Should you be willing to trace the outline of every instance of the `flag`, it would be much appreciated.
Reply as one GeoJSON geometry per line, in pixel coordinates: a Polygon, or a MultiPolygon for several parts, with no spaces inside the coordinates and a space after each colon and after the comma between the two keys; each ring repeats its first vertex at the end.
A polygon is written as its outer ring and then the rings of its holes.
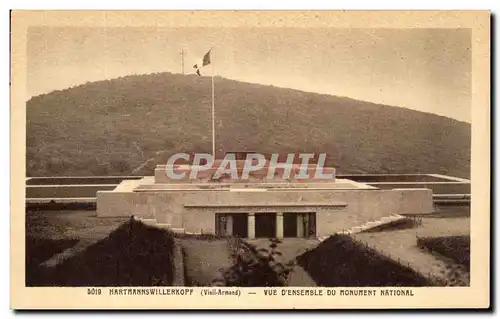
{"type": "Polygon", "coordinates": [[[203,59],[202,66],[205,66],[211,63],[211,50],[210,50],[204,55],[203,59]]]}
{"type": "Polygon", "coordinates": [[[196,69],[196,74],[200,76],[201,76],[200,69],[205,66],[210,64],[211,62],[211,48],[203,57],[202,61],[201,66],[199,64],[195,64],[194,63],[193,68],[196,69]]]}

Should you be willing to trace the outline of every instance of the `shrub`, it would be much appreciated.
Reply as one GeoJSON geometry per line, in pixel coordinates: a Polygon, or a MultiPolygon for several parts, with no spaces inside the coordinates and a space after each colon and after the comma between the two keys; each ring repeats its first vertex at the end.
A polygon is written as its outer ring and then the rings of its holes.
{"type": "Polygon", "coordinates": [[[283,264],[276,259],[283,254],[278,249],[278,245],[282,241],[275,239],[270,239],[269,249],[257,249],[253,246],[239,239],[235,238],[236,245],[234,254],[235,264],[228,269],[221,270],[223,276],[214,281],[214,285],[221,286],[236,286],[245,287],[268,286],[286,286],[289,275],[293,268],[293,263],[283,264]]]}
{"type": "Polygon", "coordinates": [[[422,225],[422,218],[416,217],[406,217],[401,219],[395,220],[385,224],[382,224],[378,226],[364,230],[363,232],[373,232],[392,231],[405,229],[416,228],[422,225]]]}
{"type": "Polygon", "coordinates": [[[32,268],[27,279],[28,286],[130,286],[168,286],[172,285],[174,273],[173,247],[174,239],[166,232],[131,219],[124,223],[103,239],[89,246],[84,250],[52,267],[40,267],[32,268]]]}
{"type": "Polygon", "coordinates": [[[470,236],[445,236],[443,237],[417,237],[417,245],[421,248],[425,248],[432,252],[437,253],[454,261],[455,262],[464,266],[470,271],[470,236]]]}
{"type": "Polygon", "coordinates": [[[335,235],[328,238],[314,249],[306,252],[297,258],[298,262],[309,274],[314,281],[320,286],[367,287],[365,286],[379,287],[390,286],[394,287],[401,286],[432,286],[437,284],[430,279],[426,278],[409,267],[381,254],[375,250],[362,243],[358,242],[350,236],[340,235],[335,235]]]}

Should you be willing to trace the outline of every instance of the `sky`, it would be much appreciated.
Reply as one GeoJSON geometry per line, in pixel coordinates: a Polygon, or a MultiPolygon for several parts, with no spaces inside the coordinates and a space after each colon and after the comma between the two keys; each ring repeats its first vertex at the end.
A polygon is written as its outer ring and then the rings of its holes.
{"type": "MultiPolygon", "coordinates": [[[[116,78],[124,75],[163,72],[181,73],[181,49],[184,53],[185,73],[194,73],[193,64],[199,61],[208,50],[212,48],[212,66],[216,75],[245,82],[267,84],[307,91],[347,97],[447,116],[462,121],[471,122],[471,29],[351,29],[329,28],[180,28],[124,27],[120,28],[44,27],[30,27],[28,31],[27,54],[28,62],[27,99],[37,95],[94,81],[116,78]]],[[[211,68],[201,72],[210,76],[211,68]]]]}

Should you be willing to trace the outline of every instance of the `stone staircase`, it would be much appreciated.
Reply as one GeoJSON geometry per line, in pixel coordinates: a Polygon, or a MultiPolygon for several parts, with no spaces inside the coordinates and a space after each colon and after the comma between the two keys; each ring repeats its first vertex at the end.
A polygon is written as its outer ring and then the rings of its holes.
{"type": "Polygon", "coordinates": [[[142,218],[134,216],[134,220],[139,221],[145,224],[146,225],[154,227],[161,229],[167,229],[173,232],[174,233],[182,234],[195,235],[201,235],[199,234],[195,234],[187,232],[186,232],[184,228],[173,228],[172,229],[171,224],[162,223],[158,223],[156,219],[144,218],[142,218]]]}
{"type": "MultiPolygon", "coordinates": [[[[381,225],[390,223],[404,218],[406,217],[398,214],[391,214],[393,215],[383,217],[377,220],[373,221],[369,221],[359,226],[355,226],[349,229],[345,229],[338,232],[334,233],[334,235],[351,235],[356,234],[361,232],[381,225]]],[[[134,216],[134,219],[143,223],[150,226],[155,227],[162,229],[167,229],[175,233],[181,234],[192,235],[201,235],[201,233],[194,233],[186,232],[184,228],[172,228],[170,224],[162,223],[158,223],[156,219],[142,218],[134,216]]],[[[331,236],[322,236],[317,238],[321,242],[331,236]]]]}
{"type": "MultiPolygon", "coordinates": [[[[400,220],[405,218],[406,217],[398,214],[391,214],[393,215],[383,217],[377,220],[373,221],[369,221],[359,226],[355,226],[349,229],[345,229],[338,232],[334,233],[334,235],[352,235],[381,225],[390,223],[395,221],[400,220]]],[[[317,238],[321,242],[323,241],[330,236],[322,236],[317,238]]]]}

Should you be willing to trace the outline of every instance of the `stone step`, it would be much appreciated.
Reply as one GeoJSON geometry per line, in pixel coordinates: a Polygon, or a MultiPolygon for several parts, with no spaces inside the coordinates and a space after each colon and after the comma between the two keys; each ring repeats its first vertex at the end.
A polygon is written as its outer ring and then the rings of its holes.
{"type": "Polygon", "coordinates": [[[163,223],[159,222],[155,219],[146,218],[142,218],[134,216],[134,219],[143,223],[147,225],[155,227],[161,229],[167,229],[175,233],[182,234],[201,235],[201,233],[190,233],[186,232],[184,228],[173,228],[171,227],[172,225],[168,223],[163,223]]]}
{"type": "Polygon", "coordinates": [[[192,233],[194,232],[189,232],[185,231],[184,234],[189,235],[198,235],[198,236],[203,234],[200,232],[196,232],[192,233]]]}
{"type": "Polygon", "coordinates": [[[157,224],[157,223],[156,219],[140,219],[141,222],[147,225],[152,226],[156,226],[157,224]]]}
{"type": "Polygon", "coordinates": [[[374,221],[369,221],[361,225],[352,227],[352,228],[345,230],[337,232],[336,234],[346,234],[346,235],[359,233],[360,232],[366,230],[385,224],[401,219],[405,218],[404,216],[397,214],[390,214],[392,215],[382,217],[378,220],[374,221]]]}
{"type": "Polygon", "coordinates": [[[377,224],[375,225],[364,225],[360,227],[352,228],[352,230],[357,230],[362,231],[368,229],[373,228],[379,225],[377,224]]]}
{"type": "Polygon", "coordinates": [[[402,218],[400,216],[396,216],[390,215],[392,216],[383,217],[379,220],[386,220],[390,221],[402,218]]]}
{"type": "Polygon", "coordinates": [[[170,228],[171,231],[175,233],[184,234],[185,234],[185,229],[183,228],[170,228]]]}
{"type": "Polygon", "coordinates": [[[162,229],[171,229],[171,224],[161,223],[156,223],[156,225],[155,226],[162,229]]]}

